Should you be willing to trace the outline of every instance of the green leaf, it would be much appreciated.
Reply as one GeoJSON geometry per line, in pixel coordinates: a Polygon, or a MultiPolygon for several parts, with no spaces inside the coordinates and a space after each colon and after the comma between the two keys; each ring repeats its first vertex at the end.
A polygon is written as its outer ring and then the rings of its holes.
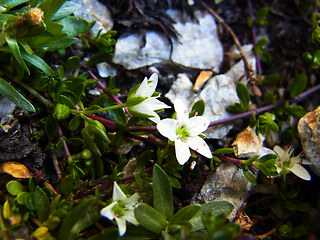
{"type": "MultiPolygon", "coordinates": [[[[202,116],[204,114],[205,108],[205,104],[203,100],[200,100],[196,102],[193,106],[190,114],[193,113],[194,113],[193,116],[194,116],[196,112],[197,114],[195,115],[200,116],[202,116]]],[[[191,115],[190,117],[192,117],[191,115]]]]}
{"type": "Polygon", "coordinates": [[[15,89],[15,88],[2,78],[0,78],[0,94],[8,99],[22,109],[32,112],[35,112],[35,109],[32,104],[15,89]]]}
{"type": "Polygon", "coordinates": [[[37,186],[34,193],[33,194],[33,204],[35,208],[38,218],[41,221],[39,222],[44,222],[48,217],[50,213],[50,202],[48,197],[46,193],[38,186],[37,186]]]}
{"type": "Polygon", "coordinates": [[[70,175],[66,175],[63,179],[60,184],[60,192],[63,194],[68,195],[72,192],[74,184],[74,178],[72,174],[68,174],[70,175]]]}
{"type": "Polygon", "coordinates": [[[280,79],[280,75],[278,74],[268,74],[270,75],[266,75],[263,80],[263,83],[269,85],[274,85],[279,83],[280,79]]]}
{"type": "Polygon", "coordinates": [[[266,7],[263,7],[259,8],[256,14],[255,20],[255,24],[259,26],[264,26],[268,25],[268,21],[265,18],[267,15],[269,11],[270,10],[266,7]]]}
{"type": "Polygon", "coordinates": [[[169,224],[169,225],[174,224],[178,224],[183,223],[190,220],[194,215],[198,213],[201,208],[201,205],[195,204],[191,204],[193,205],[189,205],[181,209],[170,219],[169,224]]]}
{"type": "Polygon", "coordinates": [[[138,221],[140,225],[151,231],[156,233],[159,234],[166,228],[167,224],[167,222],[165,218],[157,211],[150,206],[144,203],[140,203],[134,210],[135,216],[138,221]]]}
{"type": "Polygon", "coordinates": [[[59,10],[51,18],[52,21],[60,19],[66,17],[70,15],[81,8],[81,5],[74,3],[75,2],[66,1],[59,10]]]}
{"type": "Polygon", "coordinates": [[[54,75],[54,73],[52,69],[50,67],[43,59],[38,56],[34,54],[32,55],[28,53],[25,51],[21,51],[21,54],[24,60],[25,60],[36,67],[43,71],[46,75],[50,76],[54,75]]]}
{"type": "Polygon", "coordinates": [[[136,164],[136,172],[138,172],[143,171],[147,163],[150,161],[151,157],[151,151],[149,150],[147,150],[142,153],[141,153],[137,159],[136,164]]]}
{"type": "Polygon", "coordinates": [[[242,105],[245,110],[249,109],[250,105],[250,94],[249,90],[246,86],[246,85],[242,83],[238,83],[236,89],[237,94],[240,100],[240,104],[242,105]]]}
{"type": "Polygon", "coordinates": [[[82,121],[82,118],[78,115],[77,115],[73,117],[69,123],[69,129],[70,131],[74,131],[78,129],[79,128],[82,121]]]}
{"type": "Polygon", "coordinates": [[[70,56],[65,64],[65,68],[68,70],[75,70],[79,68],[80,64],[80,57],[78,56],[72,56],[71,58],[70,56]]]}
{"type": "Polygon", "coordinates": [[[170,219],[172,216],[174,211],[173,204],[172,190],[171,188],[169,179],[167,175],[163,169],[157,164],[155,164],[153,170],[153,201],[155,210],[156,210],[163,215],[166,219],[170,219]]]}
{"type": "Polygon", "coordinates": [[[246,169],[242,169],[243,171],[243,173],[246,178],[251,184],[256,185],[257,183],[256,177],[248,170],[246,169]]]}
{"type": "Polygon", "coordinates": [[[28,2],[28,0],[1,0],[0,3],[0,5],[4,7],[9,11],[9,10],[22,4],[28,2]]]}
{"type": "Polygon", "coordinates": [[[60,33],[64,26],[63,25],[52,21],[48,21],[46,24],[46,28],[50,33],[54,35],[58,35],[60,33]]]}
{"type": "Polygon", "coordinates": [[[293,82],[289,87],[290,96],[293,98],[297,97],[300,94],[304,91],[307,85],[307,78],[305,74],[299,74],[294,78],[293,82]]]}
{"type": "Polygon", "coordinates": [[[30,74],[30,72],[27,66],[24,61],[19,48],[17,41],[15,39],[8,37],[10,36],[5,36],[7,43],[11,51],[11,52],[17,61],[23,68],[28,74],[29,76],[30,74]]]}
{"type": "Polygon", "coordinates": [[[89,23],[84,19],[78,17],[72,16],[64,18],[63,18],[57,21],[57,23],[61,24],[65,27],[62,30],[62,32],[67,34],[70,37],[74,37],[86,32],[87,30],[88,32],[89,23]]]}
{"type": "Polygon", "coordinates": [[[214,155],[228,154],[232,154],[234,153],[234,149],[232,148],[220,148],[222,149],[218,149],[213,152],[214,155]]]}
{"type": "Polygon", "coordinates": [[[42,1],[38,7],[42,9],[44,13],[44,20],[45,22],[51,19],[59,9],[66,1],[67,0],[44,0],[43,3],[42,1]]]}
{"type": "Polygon", "coordinates": [[[214,216],[215,216],[222,213],[226,215],[227,216],[231,213],[234,207],[230,202],[224,201],[210,201],[212,202],[208,202],[202,205],[200,210],[190,221],[190,222],[193,226],[193,227],[192,231],[196,231],[200,230],[204,228],[204,226],[202,222],[202,215],[205,213],[210,213],[214,216]]]}
{"type": "Polygon", "coordinates": [[[9,193],[14,196],[18,196],[21,192],[22,193],[24,188],[22,184],[19,182],[15,180],[13,180],[9,181],[6,185],[6,188],[9,193]]]}
{"type": "Polygon", "coordinates": [[[101,216],[98,208],[94,206],[96,202],[96,198],[88,198],[90,199],[86,199],[78,205],[73,208],[67,215],[62,224],[59,232],[58,239],[63,240],[72,240],[77,238],[79,233],[83,230],[90,226],[101,218],[101,216]]]}

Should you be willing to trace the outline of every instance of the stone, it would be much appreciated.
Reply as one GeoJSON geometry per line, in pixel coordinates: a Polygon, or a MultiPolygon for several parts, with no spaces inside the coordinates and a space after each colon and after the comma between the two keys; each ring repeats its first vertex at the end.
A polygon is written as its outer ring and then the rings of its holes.
{"type": "Polygon", "coordinates": [[[16,106],[14,103],[13,103],[8,99],[4,97],[0,96],[0,118],[1,118],[7,115],[11,115],[13,112],[16,106]]]}
{"type": "Polygon", "coordinates": [[[146,41],[144,46],[142,46],[143,36],[139,34],[133,34],[126,37],[120,37],[117,41],[115,48],[115,52],[112,61],[117,64],[123,65],[125,68],[130,70],[152,65],[155,64],[164,63],[168,61],[170,57],[170,44],[168,40],[164,36],[152,31],[148,31],[146,34],[146,41]]]}
{"type": "Polygon", "coordinates": [[[121,65],[130,70],[152,65],[157,64],[172,64],[172,62],[186,67],[204,69],[211,69],[217,72],[223,59],[223,50],[222,45],[218,38],[217,29],[216,24],[213,17],[209,13],[196,12],[198,23],[188,19],[184,20],[178,11],[168,10],[168,14],[177,22],[172,26],[176,29],[180,36],[179,41],[172,39],[172,50],[169,40],[162,34],[152,31],[147,31],[145,38],[145,45],[143,45],[143,36],[140,34],[134,34],[124,37],[120,37],[117,42],[115,48],[115,54],[113,60],[113,62],[121,65]]]}
{"type": "Polygon", "coordinates": [[[242,171],[239,167],[232,163],[224,162],[219,165],[214,174],[209,177],[205,182],[199,194],[194,197],[191,202],[192,204],[197,203],[201,204],[215,200],[221,200],[230,202],[234,205],[234,209],[228,217],[232,222],[238,210],[249,195],[249,191],[252,189],[253,185],[248,182],[245,177],[242,171]]]}
{"type": "Polygon", "coordinates": [[[309,166],[312,171],[319,176],[320,176],[320,106],[319,106],[312,112],[308,113],[299,120],[298,125],[298,132],[306,157],[314,164],[310,166],[309,166]]]}

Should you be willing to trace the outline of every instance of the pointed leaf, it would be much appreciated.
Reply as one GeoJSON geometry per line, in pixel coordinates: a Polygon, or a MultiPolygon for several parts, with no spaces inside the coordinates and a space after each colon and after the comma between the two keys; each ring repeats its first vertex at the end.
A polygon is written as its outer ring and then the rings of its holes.
{"type": "Polygon", "coordinates": [[[23,68],[28,74],[29,76],[30,74],[30,72],[27,66],[24,61],[20,51],[19,46],[16,40],[7,36],[5,37],[8,45],[11,51],[11,52],[17,61],[23,68]]]}
{"type": "Polygon", "coordinates": [[[238,85],[237,83],[236,91],[239,98],[240,99],[240,103],[245,109],[249,109],[250,103],[250,94],[248,88],[243,83],[239,83],[238,85]]]}
{"type": "Polygon", "coordinates": [[[90,198],[85,200],[78,205],[76,206],[68,213],[61,226],[58,239],[63,240],[71,240],[76,239],[79,233],[86,228],[90,226],[101,218],[100,212],[98,208],[94,206],[95,201],[96,203],[96,198],[90,198]]]}
{"type": "Polygon", "coordinates": [[[173,207],[173,203],[172,190],[170,184],[169,178],[165,172],[159,165],[155,164],[154,166],[153,173],[153,195],[154,199],[153,199],[155,211],[156,210],[163,215],[166,219],[170,219],[172,216],[174,211],[173,207]]]}
{"type": "Polygon", "coordinates": [[[304,91],[307,85],[307,78],[305,74],[300,74],[295,77],[293,83],[290,85],[289,89],[290,95],[292,98],[296,97],[304,91]]]}
{"type": "Polygon", "coordinates": [[[48,217],[50,213],[50,202],[48,197],[46,193],[38,186],[37,186],[33,195],[33,204],[35,208],[38,218],[41,222],[44,222],[48,217]]]}
{"type": "Polygon", "coordinates": [[[140,225],[151,231],[156,233],[159,234],[166,228],[167,224],[167,222],[163,216],[157,211],[150,206],[144,203],[140,203],[134,210],[135,216],[138,221],[140,225]]]}
{"type": "Polygon", "coordinates": [[[54,75],[54,73],[52,69],[50,67],[43,59],[38,56],[34,54],[32,55],[23,50],[22,52],[21,50],[21,54],[24,60],[25,60],[36,67],[43,71],[46,75],[50,76],[54,75]]]}
{"type": "Polygon", "coordinates": [[[15,89],[15,88],[2,78],[0,78],[0,94],[5,97],[7,98],[19,107],[23,109],[28,111],[35,112],[35,109],[32,104],[15,89]]]}

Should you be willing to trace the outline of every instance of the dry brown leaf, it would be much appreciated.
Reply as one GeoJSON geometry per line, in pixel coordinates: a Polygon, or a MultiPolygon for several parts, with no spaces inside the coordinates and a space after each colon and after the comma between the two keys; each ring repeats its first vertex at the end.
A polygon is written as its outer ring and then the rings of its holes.
{"type": "Polygon", "coordinates": [[[0,164],[0,172],[3,172],[11,175],[16,178],[28,178],[32,176],[32,175],[25,165],[22,164],[17,162],[5,162],[0,164]]]}
{"type": "Polygon", "coordinates": [[[193,88],[193,91],[196,92],[200,89],[207,80],[211,77],[212,73],[211,71],[201,71],[198,77],[197,78],[193,88]]]}

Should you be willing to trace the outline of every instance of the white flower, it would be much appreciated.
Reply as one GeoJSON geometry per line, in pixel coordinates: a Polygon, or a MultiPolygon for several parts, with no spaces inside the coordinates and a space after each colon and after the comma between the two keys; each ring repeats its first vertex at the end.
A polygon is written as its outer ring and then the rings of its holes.
{"type": "Polygon", "coordinates": [[[149,79],[146,76],[145,78],[138,88],[134,93],[129,92],[128,96],[128,100],[127,102],[131,100],[129,99],[140,98],[145,98],[144,100],[136,105],[132,106],[128,106],[128,111],[134,115],[140,116],[147,115],[148,115],[150,120],[156,123],[160,122],[160,118],[158,115],[155,111],[165,108],[169,108],[171,107],[162,102],[157,99],[158,96],[154,97],[152,97],[155,91],[156,87],[158,83],[158,75],[154,72],[149,79]]]}
{"type": "Polygon", "coordinates": [[[120,237],[124,235],[126,231],[126,221],[130,222],[136,225],[138,222],[135,217],[134,214],[134,206],[135,206],[137,202],[139,197],[137,193],[128,198],[126,196],[122,191],[116,182],[114,182],[113,193],[113,202],[109,205],[104,208],[100,211],[101,215],[111,220],[115,219],[117,223],[120,237]]]}
{"type": "Polygon", "coordinates": [[[277,162],[276,164],[277,170],[280,174],[283,170],[287,170],[293,173],[302,179],[310,181],[311,177],[308,171],[303,167],[300,165],[303,164],[311,165],[313,164],[309,161],[301,159],[299,155],[295,157],[291,157],[293,150],[294,149],[290,148],[286,151],[280,147],[275,145],[274,150],[278,156],[277,162]]]}
{"type": "Polygon", "coordinates": [[[189,113],[187,108],[181,100],[177,99],[174,104],[174,107],[177,114],[175,119],[164,119],[160,121],[157,125],[157,129],[162,135],[166,137],[170,140],[175,142],[175,151],[177,160],[181,166],[186,163],[191,156],[189,148],[190,148],[204,156],[208,158],[212,158],[212,154],[209,147],[203,139],[198,135],[207,129],[209,125],[209,121],[205,117],[201,116],[195,116],[189,119],[189,113]]]}

